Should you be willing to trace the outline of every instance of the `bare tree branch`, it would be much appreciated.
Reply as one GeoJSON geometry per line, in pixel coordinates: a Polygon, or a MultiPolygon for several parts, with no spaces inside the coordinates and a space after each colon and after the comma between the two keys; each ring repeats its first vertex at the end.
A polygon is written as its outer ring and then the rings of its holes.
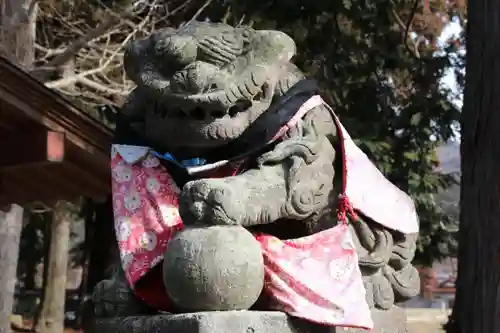
{"type": "Polygon", "coordinates": [[[95,87],[96,85],[92,84],[90,80],[84,78],[90,75],[98,73],[106,69],[120,52],[142,27],[144,27],[150,18],[151,11],[144,19],[122,42],[119,47],[114,50],[114,51],[104,63],[100,67],[83,72],[73,76],[63,78],[59,80],[54,81],[45,83],[46,86],[50,88],[58,88],[66,86],[72,84],[76,82],[86,82],[86,84],[95,87]]]}
{"type": "Polygon", "coordinates": [[[195,14],[186,24],[186,25],[193,22],[194,21],[198,18],[201,14],[213,1],[214,0],[207,0],[200,8],[195,14]]]}
{"type": "Polygon", "coordinates": [[[72,44],[63,52],[54,58],[47,64],[34,70],[31,74],[38,78],[42,71],[49,71],[54,70],[63,65],[76,55],[75,54],[89,42],[94,39],[104,34],[109,30],[120,24],[120,21],[114,18],[97,27],[93,30],[76,41],[72,44]]]}
{"type": "Polygon", "coordinates": [[[123,60],[125,45],[134,38],[140,38],[167,27],[178,26],[180,18],[185,17],[185,12],[196,9],[195,14],[186,21],[188,23],[198,19],[214,0],[197,1],[193,0],[147,0],[140,6],[132,6],[116,8],[110,7],[105,3],[98,0],[91,4],[79,3],[80,7],[68,8],[56,2],[40,2],[39,33],[36,46],[37,55],[36,60],[37,67],[32,73],[48,87],[57,90],[62,94],[93,110],[97,105],[110,104],[118,107],[135,86],[128,78],[123,68],[123,60]],[[63,73],[63,67],[70,61],[74,62],[74,73],[63,73]],[[90,10],[94,13],[91,18],[86,13],[90,10]]]}

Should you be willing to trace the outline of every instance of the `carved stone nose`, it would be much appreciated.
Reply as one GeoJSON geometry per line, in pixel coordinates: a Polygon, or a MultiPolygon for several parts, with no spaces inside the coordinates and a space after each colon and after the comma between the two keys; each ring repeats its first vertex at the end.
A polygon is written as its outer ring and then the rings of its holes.
{"type": "Polygon", "coordinates": [[[164,60],[166,60],[170,57],[176,61],[176,63],[182,66],[188,65],[196,60],[198,47],[196,39],[192,36],[180,35],[171,35],[169,36],[158,40],[154,47],[156,52],[155,56],[161,58],[156,60],[161,61],[162,56],[168,58],[164,60]]]}
{"type": "Polygon", "coordinates": [[[173,89],[182,93],[188,93],[195,94],[202,93],[209,90],[212,85],[212,82],[222,83],[220,79],[218,79],[221,75],[219,68],[211,64],[201,61],[197,61],[188,65],[174,74],[171,81],[173,89]]]}

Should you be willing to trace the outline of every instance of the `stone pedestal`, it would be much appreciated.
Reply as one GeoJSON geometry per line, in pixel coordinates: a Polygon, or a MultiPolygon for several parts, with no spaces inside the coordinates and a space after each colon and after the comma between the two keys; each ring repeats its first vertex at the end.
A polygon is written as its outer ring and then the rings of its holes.
{"type": "MultiPolygon", "coordinates": [[[[118,318],[97,320],[93,332],[98,333],[343,333],[364,333],[369,331],[359,329],[335,328],[322,327],[292,318],[281,312],[235,311],[225,311],[221,312],[203,312],[187,314],[169,315],[142,316],[118,318]]],[[[407,333],[405,313],[401,308],[394,308],[389,311],[382,311],[374,310],[373,317],[375,324],[375,328],[371,333],[407,333]]]]}

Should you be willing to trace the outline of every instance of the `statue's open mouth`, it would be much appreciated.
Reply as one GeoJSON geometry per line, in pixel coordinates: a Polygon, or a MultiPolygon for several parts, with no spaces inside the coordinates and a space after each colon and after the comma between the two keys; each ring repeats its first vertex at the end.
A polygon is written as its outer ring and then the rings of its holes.
{"type": "Polygon", "coordinates": [[[239,117],[252,106],[252,102],[247,100],[240,100],[233,106],[227,110],[213,109],[215,110],[205,110],[200,107],[196,107],[188,109],[176,108],[156,108],[152,113],[160,114],[166,118],[187,119],[199,121],[205,123],[209,123],[215,120],[225,119],[229,120],[230,119],[239,117]]]}
{"type": "Polygon", "coordinates": [[[219,107],[207,108],[203,108],[200,106],[194,106],[190,107],[186,106],[180,107],[173,107],[167,103],[163,103],[154,108],[153,113],[170,119],[174,118],[183,120],[188,119],[198,121],[202,123],[210,123],[216,120],[228,120],[237,118],[250,109],[254,102],[266,101],[270,103],[272,96],[268,84],[264,83],[261,87],[260,91],[250,99],[245,98],[241,98],[234,103],[231,107],[224,109],[219,107]]]}
{"type": "Polygon", "coordinates": [[[190,113],[180,110],[169,110],[165,112],[153,112],[146,119],[145,127],[147,128],[149,138],[161,143],[167,137],[171,138],[175,137],[178,143],[182,143],[182,146],[189,146],[214,147],[230,141],[240,136],[243,131],[258,117],[268,108],[256,108],[255,112],[244,109],[238,112],[230,113],[215,112],[207,115],[204,109],[198,110],[194,110],[190,113]]]}

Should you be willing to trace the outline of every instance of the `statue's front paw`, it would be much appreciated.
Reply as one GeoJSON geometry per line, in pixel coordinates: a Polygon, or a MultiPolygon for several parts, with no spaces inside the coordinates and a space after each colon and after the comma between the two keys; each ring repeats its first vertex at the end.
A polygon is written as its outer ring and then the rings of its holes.
{"type": "Polygon", "coordinates": [[[179,211],[184,223],[187,225],[203,224],[210,225],[233,225],[240,224],[244,216],[244,207],[235,189],[230,187],[223,179],[204,179],[190,182],[183,187],[179,201],[179,211]]]}

